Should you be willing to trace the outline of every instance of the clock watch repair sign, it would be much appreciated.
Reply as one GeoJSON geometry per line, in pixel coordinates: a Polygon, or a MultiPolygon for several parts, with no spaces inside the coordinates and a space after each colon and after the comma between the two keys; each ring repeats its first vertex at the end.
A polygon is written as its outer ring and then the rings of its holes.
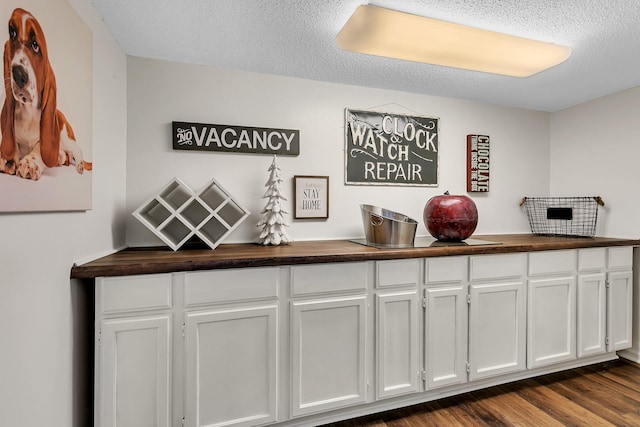
{"type": "Polygon", "coordinates": [[[346,109],[345,118],[345,184],[364,185],[381,185],[438,186],[439,119],[435,118],[358,110],[346,109]]]}
{"type": "Polygon", "coordinates": [[[258,154],[299,155],[300,145],[299,130],[239,126],[182,122],[173,122],[172,123],[173,139],[173,150],[211,151],[222,152],[249,153],[258,154]]]}

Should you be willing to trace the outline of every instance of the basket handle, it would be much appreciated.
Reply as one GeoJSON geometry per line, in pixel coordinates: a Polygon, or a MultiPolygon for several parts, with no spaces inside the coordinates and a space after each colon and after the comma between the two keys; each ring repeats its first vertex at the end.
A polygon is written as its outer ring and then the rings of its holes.
{"type": "MultiPolygon", "coordinates": [[[[602,207],[605,206],[605,202],[603,200],[600,196],[596,196],[592,198],[602,207]]],[[[527,199],[527,197],[523,197],[520,202],[519,205],[520,207],[523,206],[527,199]]]]}
{"type": "Polygon", "coordinates": [[[370,220],[371,225],[377,227],[383,224],[384,220],[382,217],[372,214],[370,220]],[[374,218],[378,220],[379,220],[379,222],[377,221],[374,222],[374,218]]]}

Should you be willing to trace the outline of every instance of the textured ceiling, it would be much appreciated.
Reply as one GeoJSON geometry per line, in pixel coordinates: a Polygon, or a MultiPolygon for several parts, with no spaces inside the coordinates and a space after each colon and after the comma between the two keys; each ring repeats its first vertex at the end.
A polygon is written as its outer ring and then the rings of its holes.
{"type": "Polygon", "coordinates": [[[203,64],[254,72],[480,101],[495,104],[546,111],[555,111],[596,98],[640,85],[640,1],[636,0],[378,0],[370,4],[419,15],[569,46],[574,50],[569,59],[559,66],[525,79],[501,76],[357,54],[340,50],[335,43],[336,35],[358,5],[367,3],[360,0],[92,0],[95,7],[127,55],[196,64],[203,64]]]}

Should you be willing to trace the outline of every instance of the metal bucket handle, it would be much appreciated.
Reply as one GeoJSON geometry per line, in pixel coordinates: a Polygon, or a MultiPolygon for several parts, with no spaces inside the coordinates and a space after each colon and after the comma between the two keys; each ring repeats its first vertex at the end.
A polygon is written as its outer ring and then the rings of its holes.
{"type": "Polygon", "coordinates": [[[373,226],[377,227],[383,224],[384,220],[384,218],[376,215],[375,214],[371,214],[370,222],[373,226]],[[374,218],[378,220],[380,221],[378,222],[374,222],[374,218]]]}

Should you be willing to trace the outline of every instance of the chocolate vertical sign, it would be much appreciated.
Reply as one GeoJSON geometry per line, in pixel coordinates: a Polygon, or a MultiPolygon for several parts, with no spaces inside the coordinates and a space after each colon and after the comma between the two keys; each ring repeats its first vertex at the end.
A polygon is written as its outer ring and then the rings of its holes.
{"type": "Polygon", "coordinates": [[[489,136],[479,135],[467,135],[467,192],[489,192],[490,161],[489,161],[490,145],[490,141],[489,136]]]}

